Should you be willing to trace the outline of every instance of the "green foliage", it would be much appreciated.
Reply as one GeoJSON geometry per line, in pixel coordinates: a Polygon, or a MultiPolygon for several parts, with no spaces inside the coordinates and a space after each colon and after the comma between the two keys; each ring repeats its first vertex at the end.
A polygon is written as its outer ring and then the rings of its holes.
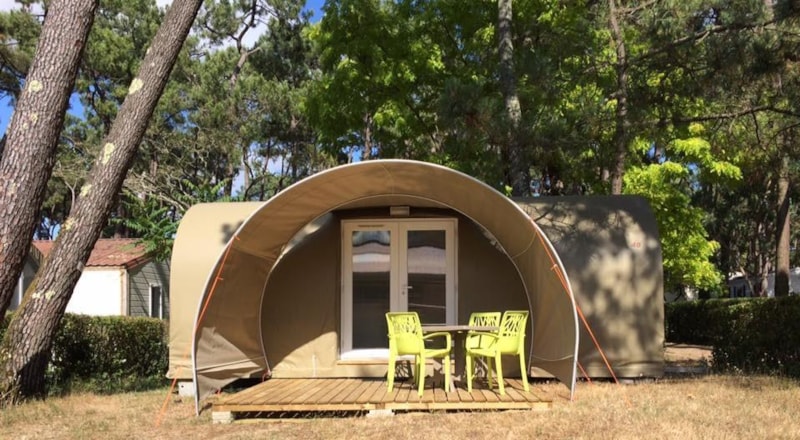
{"type": "Polygon", "coordinates": [[[665,337],[668,342],[704,345],[714,345],[727,326],[726,322],[730,317],[731,310],[734,310],[749,300],[733,299],[712,299],[706,300],[669,302],[665,304],[665,337]]]}
{"type": "MultiPolygon", "coordinates": [[[[161,387],[166,383],[165,375],[168,367],[168,322],[151,318],[115,317],[99,317],[83,315],[65,314],[61,322],[55,338],[45,380],[49,394],[60,394],[74,389],[100,393],[115,393],[146,390],[161,387]]],[[[4,320],[0,320],[0,341],[11,320],[10,312],[4,320]]]]}
{"type": "Polygon", "coordinates": [[[703,289],[713,288],[721,282],[721,276],[710,260],[719,247],[716,242],[708,240],[704,225],[705,214],[701,209],[691,206],[689,196],[683,192],[675,182],[687,178],[688,169],[673,162],[658,165],[654,164],[630,170],[625,176],[625,193],[645,196],[649,201],[659,226],[659,230],[662,246],[662,254],[664,269],[664,283],[666,291],[680,291],[682,286],[691,286],[703,289]]]}
{"type": "Polygon", "coordinates": [[[10,97],[13,101],[18,97],[25,77],[30,66],[41,26],[38,20],[30,14],[21,10],[14,10],[6,12],[0,12],[0,98],[10,97]]]}
{"type": "Polygon", "coordinates": [[[126,209],[126,216],[110,218],[111,225],[121,225],[131,232],[131,236],[138,238],[145,248],[145,252],[158,261],[169,261],[178,223],[170,206],[153,198],[142,199],[126,191],[124,197],[126,209]]]}
{"type": "Polygon", "coordinates": [[[780,375],[800,378],[800,311],[800,295],[794,295],[787,297],[738,300],[715,300],[669,303],[665,309],[667,341],[709,345],[713,346],[713,366],[717,371],[780,375]]]}
{"type": "Polygon", "coordinates": [[[164,386],[168,360],[168,326],[166,321],[149,318],[111,317],[94,317],[81,315],[65,314],[53,345],[51,362],[47,372],[46,381],[51,394],[78,388],[94,392],[111,393],[141,390],[164,386]]]}
{"type": "MultiPolygon", "coordinates": [[[[629,168],[624,179],[624,193],[644,195],[649,201],[658,223],[661,240],[665,279],[665,290],[675,292],[687,286],[703,290],[714,289],[721,284],[722,276],[712,261],[720,246],[718,242],[708,239],[706,225],[709,218],[706,211],[694,205],[691,196],[700,187],[705,185],[728,184],[742,180],[742,174],[738,167],[712,153],[712,144],[702,136],[705,128],[700,124],[690,124],[681,134],[687,137],[675,139],[665,147],[670,153],[666,161],[629,168]]],[[[640,149],[652,148],[644,142],[640,142],[640,149]]]]}
{"type": "Polygon", "coordinates": [[[787,297],[750,300],[729,312],[729,318],[723,331],[723,336],[714,345],[713,355],[715,368],[724,371],[736,370],[751,373],[786,375],[792,377],[800,377],[800,311],[800,296],[794,295],[787,297]]]}

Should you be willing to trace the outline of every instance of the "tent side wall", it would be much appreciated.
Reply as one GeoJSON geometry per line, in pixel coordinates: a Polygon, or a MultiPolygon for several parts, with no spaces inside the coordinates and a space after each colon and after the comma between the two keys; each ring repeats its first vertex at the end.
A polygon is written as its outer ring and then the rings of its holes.
{"type": "MultiPolygon", "coordinates": [[[[587,197],[547,197],[516,200],[545,232],[559,254],[572,285],[578,307],[582,310],[595,336],[618,377],[662,377],[664,371],[663,348],[664,339],[663,280],[661,252],[657,224],[647,201],[639,196],[591,196],[587,197]]],[[[585,326],[580,323],[579,361],[590,377],[610,377],[610,373],[585,326]]]]}
{"type": "Polygon", "coordinates": [[[192,380],[192,366],[191,357],[192,333],[200,299],[205,289],[207,280],[233,234],[243,223],[264,202],[239,202],[237,203],[212,203],[195,205],[188,210],[182,219],[176,234],[170,266],[169,299],[169,369],[166,377],[187,380],[192,380]]]}

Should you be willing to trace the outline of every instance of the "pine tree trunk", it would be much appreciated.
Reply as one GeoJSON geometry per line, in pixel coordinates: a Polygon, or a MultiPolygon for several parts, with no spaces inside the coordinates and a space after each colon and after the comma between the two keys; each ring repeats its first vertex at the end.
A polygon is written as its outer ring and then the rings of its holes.
{"type": "Polygon", "coordinates": [[[510,125],[507,135],[507,144],[509,164],[509,175],[513,196],[522,196],[530,194],[530,179],[529,164],[520,138],[519,129],[521,121],[521,108],[517,92],[513,58],[514,53],[512,36],[512,23],[513,17],[512,0],[498,0],[498,48],[500,60],[499,65],[499,74],[500,86],[505,102],[506,116],[510,125]]]}
{"type": "Polygon", "coordinates": [[[789,189],[790,185],[789,172],[789,160],[788,156],[784,154],[780,160],[778,181],[777,184],[777,197],[776,241],[777,245],[775,280],[775,296],[789,296],[790,254],[790,206],[789,189]]]}
{"type": "Polygon", "coordinates": [[[12,403],[24,397],[40,395],[44,392],[44,374],[56,329],[63,315],[81,271],[114,205],[126,174],[188,32],[203,0],[174,0],[148,50],[137,76],[130,85],[127,96],[120,109],[91,172],[69,217],[63,225],[53,249],[41,268],[30,294],[15,315],[0,346],[0,405],[12,403]]]}
{"type": "Polygon", "coordinates": [[[628,118],[627,93],[628,81],[626,48],[623,34],[618,20],[616,0],[609,0],[609,9],[612,40],[615,47],[617,58],[615,66],[617,83],[617,89],[615,94],[617,101],[615,120],[615,131],[613,137],[613,145],[614,149],[613,162],[611,169],[611,194],[622,194],[623,180],[627,150],[627,140],[629,123],[628,118]]]}
{"type": "Polygon", "coordinates": [[[21,93],[7,132],[6,143],[0,162],[0,317],[4,316],[9,305],[31,243],[33,233],[45,194],[46,185],[54,167],[57,146],[70,96],[72,92],[79,63],[99,0],[55,0],[50,3],[31,67],[27,76],[25,89],[21,93]]]}

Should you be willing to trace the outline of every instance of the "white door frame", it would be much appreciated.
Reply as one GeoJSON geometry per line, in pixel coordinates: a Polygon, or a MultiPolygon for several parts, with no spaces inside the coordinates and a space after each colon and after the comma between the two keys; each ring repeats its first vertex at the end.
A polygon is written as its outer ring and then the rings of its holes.
{"type": "Polygon", "coordinates": [[[388,359],[388,349],[352,349],[353,282],[352,271],[352,232],[360,230],[387,230],[391,232],[390,253],[391,268],[390,275],[390,311],[406,311],[408,306],[408,272],[406,251],[408,247],[407,232],[414,230],[445,230],[446,264],[446,324],[455,324],[457,320],[457,287],[456,283],[457,265],[456,255],[457,219],[447,217],[445,218],[400,218],[341,220],[342,265],[341,318],[340,359],[388,359]]]}

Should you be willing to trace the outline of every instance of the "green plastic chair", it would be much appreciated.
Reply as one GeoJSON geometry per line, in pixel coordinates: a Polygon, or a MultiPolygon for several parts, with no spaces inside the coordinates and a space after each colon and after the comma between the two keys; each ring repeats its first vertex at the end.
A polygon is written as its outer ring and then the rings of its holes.
{"type": "MultiPolygon", "coordinates": [[[[469,326],[499,326],[501,318],[501,312],[474,312],[470,315],[469,322],[469,326]]],[[[469,331],[465,339],[465,349],[486,348],[495,341],[495,339],[486,337],[480,332],[474,331],[469,331]]],[[[486,364],[486,358],[479,358],[483,361],[484,365],[486,364]]],[[[479,362],[475,362],[473,367],[477,368],[479,362]]],[[[473,370],[473,374],[475,374],[475,370],[473,370]]]]}
{"type": "Polygon", "coordinates": [[[415,355],[414,379],[418,387],[418,395],[422,397],[424,388],[424,377],[426,358],[442,358],[445,375],[445,391],[450,392],[450,367],[451,335],[447,332],[436,332],[423,335],[420,319],[416,312],[388,312],[386,316],[389,334],[389,356],[387,377],[388,381],[388,393],[393,390],[396,360],[398,356],[407,355],[415,355]],[[425,342],[438,337],[445,337],[446,344],[444,348],[425,348],[425,342]]]}
{"type": "MultiPolygon", "coordinates": [[[[497,374],[499,393],[505,395],[504,380],[502,374],[502,355],[514,355],[519,357],[522,380],[525,392],[529,391],[524,350],[524,344],[525,330],[528,318],[528,311],[506,311],[502,316],[499,330],[495,333],[479,332],[482,339],[480,345],[473,347],[466,347],[466,366],[468,391],[471,393],[474,370],[473,364],[477,358],[493,358],[495,370],[497,374]]],[[[492,363],[487,361],[488,386],[492,388],[492,363]]]]}

